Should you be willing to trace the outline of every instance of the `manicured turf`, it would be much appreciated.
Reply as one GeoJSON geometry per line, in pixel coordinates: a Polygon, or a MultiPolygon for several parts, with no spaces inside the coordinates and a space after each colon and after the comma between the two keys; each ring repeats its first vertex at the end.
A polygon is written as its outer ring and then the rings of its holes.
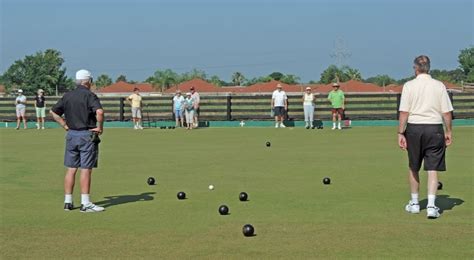
{"type": "MultiPolygon", "coordinates": [[[[406,177],[407,155],[396,147],[396,127],[360,127],[342,131],[259,128],[213,128],[190,131],[152,129],[140,131],[129,129],[106,129],[101,145],[100,166],[93,174],[92,200],[106,207],[106,213],[84,214],[77,209],[70,212],[63,212],[63,167],[64,131],[57,129],[17,131],[11,129],[1,130],[1,172],[0,177],[1,259],[20,258],[152,258],[156,259],[185,258],[221,259],[226,258],[282,259],[321,258],[422,258],[465,259],[474,257],[473,206],[473,186],[474,127],[455,127],[454,145],[447,150],[448,172],[440,176],[445,188],[439,193],[438,205],[445,210],[440,219],[426,220],[426,209],[416,216],[405,213],[404,206],[410,197],[406,177]],[[240,231],[245,223],[253,223],[257,235],[248,239],[240,231]],[[230,207],[230,216],[220,216],[217,209],[223,203],[230,207]],[[240,202],[237,197],[242,190],[249,194],[249,202],[240,202]],[[178,191],[185,191],[189,198],[179,202],[175,196],[178,191]],[[148,186],[145,182],[150,175],[155,177],[158,185],[148,186]],[[321,181],[326,175],[332,179],[331,185],[324,186],[321,181]],[[210,183],[216,187],[213,191],[207,190],[210,183]],[[264,146],[267,141],[271,142],[271,148],[264,146]]],[[[422,174],[421,206],[426,205],[426,175],[422,174]]],[[[75,189],[74,200],[76,206],[80,203],[79,187],[75,189]]]]}

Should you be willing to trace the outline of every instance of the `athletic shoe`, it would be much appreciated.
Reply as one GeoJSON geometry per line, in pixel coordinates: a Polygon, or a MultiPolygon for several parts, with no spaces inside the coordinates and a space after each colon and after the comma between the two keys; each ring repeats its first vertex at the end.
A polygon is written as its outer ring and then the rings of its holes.
{"type": "Polygon", "coordinates": [[[285,128],[286,127],[282,122],[280,125],[281,128],[285,128]]]}
{"type": "Polygon", "coordinates": [[[43,130],[46,128],[43,126],[40,128],[43,130]]]}
{"type": "Polygon", "coordinates": [[[74,206],[73,207],[73,203],[64,203],[64,210],[67,211],[73,210],[74,206]]]}
{"type": "Polygon", "coordinates": [[[140,124],[138,127],[138,129],[143,130],[143,128],[140,124]]]}
{"type": "Polygon", "coordinates": [[[275,125],[275,128],[279,128],[279,124],[277,122],[275,125]]]}
{"type": "Polygon", "coordinates": [[[333,126],[331,130],[335,130],[336,128],[336,126],[333,126]]]}
{"type": "Polygon", "coordinates": [[[92,203],[90,203],[86,205],[82,205],[81,203],[81,207],[80,211],[86,213],[96,212],[100,212],[105,210],[105,208],[103,207],[98,206],[92,203]]]}
{"type": "Polygon", "coordinates": [[[337,129],[338,128],[340,131],[342,129],[341,126],[342,125],[338,125],[337,129]]]}
{"type": "Polygon", "coordinates": [[[134,129],[137,130],[138,128],[137,124],[136,126],[135,124],[134,129]]]}
{"type": "Polygon", "coordinates": [[[414,203],[410,200],[408,204],[406,205],[405,210],[410,213],[417,214],[420,212],[420,207],[418,203],[414,203]]]}
{"type": "Polygon", "coordinates": [[[439,217],[440,217],[439,208],[435,206],[428,206],[427,209],[427,218],[431,219],[435,219],[439,217]]]}

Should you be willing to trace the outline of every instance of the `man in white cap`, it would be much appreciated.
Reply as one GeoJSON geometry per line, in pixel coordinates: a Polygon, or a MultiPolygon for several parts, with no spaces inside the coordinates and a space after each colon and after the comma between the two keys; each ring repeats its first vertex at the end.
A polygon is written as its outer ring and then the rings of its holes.
{"type": "Polygon", "coordinates": [[[23,95],[23,92],[20,88],[17,92],[17,96],[18,95],[15,100],[16,109],[16,113],[17,121],[16,129],[17,131],[20,127],[20,122],[22,118],[24,129],[27,129],[27,125],[26,118],[25,113],[26,115],[26,105],[27,101],[26,96],[23,95]]]}
{"type": "Polygon", "coordinates": [[[196,92],[195,88],[193,85],[190,89],[192,100],[193,98],[194,104],[194,109],[193,124],[196,129],[199,125],[200,107],[200,96],[198,92],[196,92]]]}
{"type": "Polygon", "coordinates": [[[272,107],[275,118],[275,128],[276,128],[283,127],[281,128],[287,127],[283,124],[283,120],[286,112],[288,108],[288,103],[287,98],[288,100],[286,93],[282,89],[282,85],[278,83],[276,87],[278,88],[273,92],[272,96],[271,107],[272,107]]]}
{"type": "Polygon", "coordinates": [[[45,103],[46,103],[44,95],[44,91],[41,89],[39,89],[35,98],[35,106],[37,121],[37,129],[44,129],[45,109],[45,103]]]}
{"type": "Polygon", "coordinates": [[[65,94],[52,108],[50,112],[57,123],[67,131],[64,164],[67,168],[64,181],[65,197],[64,206],[64,210],[68,211],[73,209],[73,203],[72,196],[75,180],[75,176],[78,168],[81,168],[81,176],[80,180],[81,188],[81,212],[99,212],[104,210],[104,208],[96,205],[91,202],[89,197],[91,180],[92,169],[97,167],[98,161],[99,144],[100,140],[98,136],[103,132],[104,113],[99,98],[90,90],[93,80],[91,73],[86,70],[79,70],[76,74],[76,80],[77,88],[65,94]],[[61,116],[65,115],[65,121],[61,116]]]}

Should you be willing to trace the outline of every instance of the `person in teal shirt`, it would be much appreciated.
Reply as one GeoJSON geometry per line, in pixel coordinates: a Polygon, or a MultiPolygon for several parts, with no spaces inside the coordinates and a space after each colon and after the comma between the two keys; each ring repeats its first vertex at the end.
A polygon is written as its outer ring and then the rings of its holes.
{"type": "Polygon", "coordinates": [[[333,90],[329,92],[328,96],[328,100],[331,102],[332,110],[332,115],[333,125],[332,130],[336,129],[336,116],[338,120],[338,124],[337,127],[340,131],[341,127],[341,123],[342,117],[345,107],[345,99],[344,94],[342,90],[340,90],[340,86],[338,83],[334,83],[333,86],[333,90]]]}
{"type": "Polygon", "coordinates": [[[193,123],[195,108],[195,101],[192,97],[191,93],[187,92],[189,93],[186,93],[186,97],[184,101],[184,105],[186,122],[187,129],[190,130],[193,128],[193,123]]]}

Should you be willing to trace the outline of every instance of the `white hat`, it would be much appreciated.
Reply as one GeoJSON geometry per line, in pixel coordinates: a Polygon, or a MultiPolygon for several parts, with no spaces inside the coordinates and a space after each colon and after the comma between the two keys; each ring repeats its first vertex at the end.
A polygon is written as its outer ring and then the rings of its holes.
{"type": "Polygon", "coordinates": [[[19,93],[23,93],[23,90],[22,89],[18,89],[17,93],[18,92],[19,93]]]}
{"type": "Polygon", "coordinates": [[[87,80],[92,78],[92,74],[87,70],[82,69],[76,72],[76,80],[87,80]]]}
{"type": "Polygon", "coordinates": [[[189,91],[188,93],[187,91],[186,96],[191,95],[192,95],[189,91]]]}
{"type": "Polygon", "coordinates": [[[306,90],[311,90],[311,87],[306,87],[306,90]]]}

